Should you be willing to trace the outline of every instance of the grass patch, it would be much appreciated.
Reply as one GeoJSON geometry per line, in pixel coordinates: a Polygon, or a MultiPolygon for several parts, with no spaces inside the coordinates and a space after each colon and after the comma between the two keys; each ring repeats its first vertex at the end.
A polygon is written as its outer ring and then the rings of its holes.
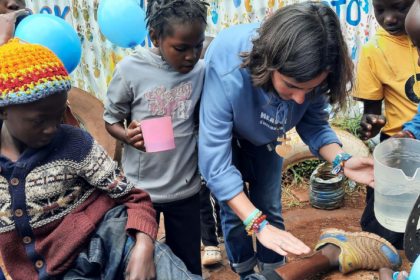
{"type": "Polygon", "coordinates": [[[337,127],[350,133],[353,135],[358,138],[359,137],[359,133],[358,132],[360,128],[360,122],[363,114],[359,112],[355,117],[343,116],[336,116],[330,123],[332,126],[337,127]]]}

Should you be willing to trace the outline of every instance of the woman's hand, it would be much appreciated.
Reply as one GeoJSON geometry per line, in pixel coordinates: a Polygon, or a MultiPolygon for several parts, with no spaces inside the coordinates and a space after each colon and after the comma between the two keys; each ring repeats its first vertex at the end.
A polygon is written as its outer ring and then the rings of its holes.
{"type": "Polygon", "coordinates": [[[274,251],[279,254],[285,256],[289,253],[295,254],[296,255],[307,254],[311,252],[310,248],[301,241],[293,236],[292,234],[282,230],[276,228],[270,225],[266,225],[262,230],[262,231],[257,234],[258,239],[263,246],[274,251]]]}
{"type": "Polygon", "coordinates": [[[374,159],[366,157],[353,157],[345,162],[344,167],[344,175],[350,179],[356,182],[361,184],[368,185],[373,188],[374,186],[374,159]]]}
{"type": "Polygon", "coordinates": [[[147,235],[143,233],[139,232],[136,236],[137,240],[129,261],[126,272],[125,280],[152,280],[156,279],[156,274],[154,262],[154,245],[152,239],[147,235]]]}
{"type": "Polygon", "coordinates": [[[28,15],[29,14],[26,10],[22,9],[9,13],[0,15],[0,46],[7,43],[8,41],[14,37],[16,20],[20,17],[24,17],[28,15]]]}

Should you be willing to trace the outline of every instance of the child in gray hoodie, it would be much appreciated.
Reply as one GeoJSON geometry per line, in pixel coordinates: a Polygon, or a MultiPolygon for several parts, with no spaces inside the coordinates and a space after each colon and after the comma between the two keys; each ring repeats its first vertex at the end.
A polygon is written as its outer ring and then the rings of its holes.
{"type": "Polygon", "coordinates": [[[203,62],[199,60],[205,38],[205,33],[208,4],[200,0],[151,0],[147,6],[147,16],[150,37],[155,48],[151,50],[141,49],[118,62],[106,96],[104,118],[108,132],[114,137],[125,143],[123,158],[123,170],[130,181],[150,194],[157,214],[155,219],[159,222],[160,213],[164,214],[166,237],[166,243],[194,274],[201,275],[200,234],[200,200],[199,193],[201,185],[197,167],[198,158],[194,133],[194,110],[200,98],[203,86],[205,69],[203,62]],[[140,121],[163,116],[172,117],[176,149],[158,153],[147,153],[144,148],[144,144],[140,121]],[[121,122],[125,119],[133,120],[126,130],[121,122]]]}

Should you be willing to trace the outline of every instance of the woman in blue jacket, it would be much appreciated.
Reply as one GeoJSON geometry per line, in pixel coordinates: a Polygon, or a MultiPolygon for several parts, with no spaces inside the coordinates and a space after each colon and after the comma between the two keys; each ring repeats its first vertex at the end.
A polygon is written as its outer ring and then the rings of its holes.
{"type": "Polygon", "coordinates": [[[275,151],[284,156],[289,148],[277,138],[284,138],[286,132],[295,127],[303,141],[309,146],[312,153],[334,163],[337,171],[358,182],[373,186],[373,159],[361,157],[352,157],[344,153],[340,142],[328,122],[328,114],[325,110],[329,103],[339,108],[344,106],[353,82],[353,64],[348,55],[348,49],[341,32],[339,20],[332,9],[322,3],[307,2],[288,6],[277,11],[263,23],[246,24],[230,27],[219,34],[211,44],[206,54],[206,73],[200,111],[199,163],[202,173],[210,188],[220,203],[223,229],[227,253],[233,270],[243,278],[252,273],[254,266],[258,263],[260,271],[279,267],[285,263],[284,257],[288,252],[296,254],[309,253],[309,248],[286,231],[281,213],[281,175],[283,160],[275,151]],[[254,252],[252,241],[248,234],[257,234],[257,253],[254,252]],[[249,183],[249,192],[244,186],[244,181],[249,183]]]}

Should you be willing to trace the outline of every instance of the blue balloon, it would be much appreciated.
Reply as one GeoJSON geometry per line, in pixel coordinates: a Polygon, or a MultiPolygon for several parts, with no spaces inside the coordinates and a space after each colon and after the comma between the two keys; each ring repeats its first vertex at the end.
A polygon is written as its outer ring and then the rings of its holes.
{"type": "Polygon", "coordinates": [[[64,20],[56,16],[47,14],[35,14],[27,17],[19,23],[14,36],[30,43],[42,45],[54,52],[63,63],[67,71],[70,73],[76,68],[80,61],[82,52],[81,42],[76,32],[71,25],[64,20]]]}
{"type": "Polygon", "coordinates": [[[102,0],[98,9],[98,23],[101,30],[104,35],[109,41],[118,46],[125,48],[133,48],[142,43],[147,35],[146,20],[145,21],[146,15],[143,9],[133,0],[102,0]]]}

